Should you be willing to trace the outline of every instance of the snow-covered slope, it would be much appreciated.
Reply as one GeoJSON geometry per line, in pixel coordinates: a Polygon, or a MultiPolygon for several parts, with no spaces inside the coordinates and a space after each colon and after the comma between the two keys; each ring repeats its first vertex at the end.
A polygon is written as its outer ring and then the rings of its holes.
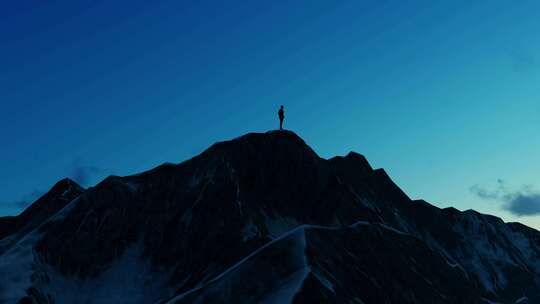
{"type": "Polygon", "coordinates": [[[321,303],[540,303],[540,232],[519,224],[508,224],[495,217],[471,211],[461,212],[453,208],[439,209],[423,201],[412,201],[392,181],[383,169],[372,169],[364,157],[356,153],[327,160],[321,158],[294,133],[285,130],[260,134],[254,133],[214,145],[200,155],[180,164],[166,164],[144,173],[126,177],[111,176],[96,186],[85,190],[68,180],[63,181],[18,217],[0,218],[0,303],[321,303]]]}

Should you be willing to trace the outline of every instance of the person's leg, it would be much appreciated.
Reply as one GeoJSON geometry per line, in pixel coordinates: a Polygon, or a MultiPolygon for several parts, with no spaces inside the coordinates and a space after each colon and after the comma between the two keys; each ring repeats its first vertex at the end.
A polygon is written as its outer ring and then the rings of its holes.
{"type": "Polygon", "coordinates": [[[283,123],[283,119],[280,119],[280,130],[284,130],[282,128],[283,123]]]}

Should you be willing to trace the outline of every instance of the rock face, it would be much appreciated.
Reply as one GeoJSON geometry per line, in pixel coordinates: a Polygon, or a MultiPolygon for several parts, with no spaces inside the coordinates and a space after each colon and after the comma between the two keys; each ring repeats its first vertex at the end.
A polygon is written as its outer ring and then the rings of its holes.
{"type": "Polygon", "coordinates": [[[200,155],[180,164],[166,164],[144,173],[126,177],[109,177],[95,187],[84,190],[69,180],[62,181],[18,217],[0,218],[0,303],[497,303],[540,303],[540,232],[519,224],[505,223],[499,218],[470,211],[461,212],[452,208],[440,209],[425,202],[410,200],[382,169],[373,170],[364,157],[352,152],[346,156],[323,160],[293,132],[275,131],[262,134],[248,134],[233,140],[215,144],[200,155]]]}

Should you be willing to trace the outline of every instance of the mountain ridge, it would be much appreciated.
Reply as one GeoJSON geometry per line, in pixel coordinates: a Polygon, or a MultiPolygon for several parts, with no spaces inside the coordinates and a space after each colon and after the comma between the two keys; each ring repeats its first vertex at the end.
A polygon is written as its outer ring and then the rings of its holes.
{"type": "MultiPolygon", "coordinates": [[[[326,159],[321,158],[295,133],[288,131],[272,131],[265,133],[250,133],[231,140],[216,143],[200,154],[179,164],[165,164],[141,173],[124,177],[110,176],[94,187],[83,189],[73,184],[73,195],[38,216],[40,223],[23,231],[0,232],[0,272],[25,283],[16,292],[0,289],[0,302],[67,303],[70,296],[60,285],[78,282],[75,289],[88,293],[87,303],[104,303],[101,289],[91,290],[87,287],[99,281],[100,286],[115,286],[108,277],[139,270],[146,276],[135,289],[146,291],[129,293],[126,286],[115,287],[125,303],[209,303],[266,301],[278,304],[276,298],[296,303],[325,302],[391,303],[397,301],[405,303],[480,303],[488,301],[510,303],[526,297],[532,303],[539,299],[540,275],[540,232],[521,224],[505,223],[499,218],[471,211],[460,211],[454,208],[440,209],[422,200],[411,200],[391,179],[383,169],[373,169],[365,157],[355,152],[326,159]],[[307,228],[302,237],[290,242],[281,238],[292,231],[307,228]],[[20,262],[28,272],[18,274],[1,260],[20,262]],[[225,272],[242,261],[240,274],[225,272]],[[179,296],[195,288],[199,291],[188,298],[179,296]],[[312,270],[300,273],[290,271],[296,267],[312,270]],[[369,223],[357,229],[349,229],[358,222],[369,223]],[[133,266],[121,268],[128,256],[133,266]],[[282,283],[291,288],[284,291],[278,286],[282,283]],[[372,264],[384,270],[379,274],[372,264]],[[251,287],[247,290],[241,287],[247,283],[251,287]],[[381,250],[371,252],[369,246],[381,250]],[[331,261],[327,266],[320,259],[331,261]]],[[[40,204],[36,202],[27,210],[35,210],[40,204]]]]}
{"type": "Polygon", "coordinates": [[[72,200],[84,191],[82,187],[72,180],[68,178],[64,178],[51,187],[51,189],[39,198],[19,214],[15,216],[0,217],[0,240],[11,234],[16,233],[22,234],[38,227],[40,224],[60,210],[72,200]]]}

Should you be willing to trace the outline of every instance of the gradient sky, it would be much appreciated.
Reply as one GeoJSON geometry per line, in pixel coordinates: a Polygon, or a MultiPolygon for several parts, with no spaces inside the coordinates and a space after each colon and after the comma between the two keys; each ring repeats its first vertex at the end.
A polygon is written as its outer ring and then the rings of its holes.
{"type": "Polygon", "coordinates": [[[411,198],[423,198],[440,207],[454,206],[460,210],[473,209],[540,228],[540,141],[540,39],[540,1],[320,1],[55,1],[13,1],[0,4],[0,215],[14,214],[61,178],[69,176],[90,187],[109,174],[126,175],[146,170],[164,162],[179,162],[197,154],[216,141],[228,139],[249,132],[277,128],[277,106],[286,105],[286,127],[300,134],[322,157],[346,154],[350,149],[365,155],[374,167],[383,167],[411,198]]]}

